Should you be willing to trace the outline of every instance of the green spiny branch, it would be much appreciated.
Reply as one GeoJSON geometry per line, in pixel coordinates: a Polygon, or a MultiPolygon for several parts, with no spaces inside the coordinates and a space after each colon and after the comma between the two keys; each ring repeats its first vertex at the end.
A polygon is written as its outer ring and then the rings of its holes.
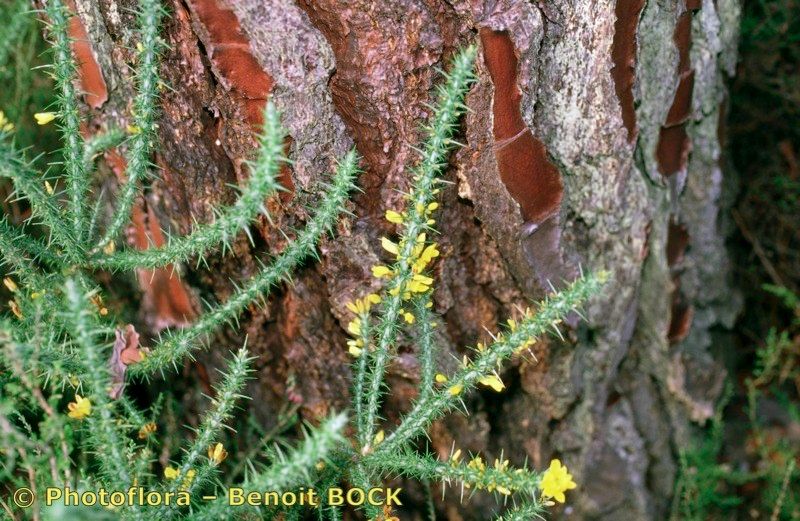
{"type": "Polygon", "coordinates": [[[425,231],[430,230],[429,215],[434,197],[438,193],[437,184],[438,178],[447,163],[447,155],[457,144],[451,138],[458,124],[459,117],[466,109],[463,100],[473,79],[473,65],[476,53],[476,47],[469,47],[454,57],[452,69],[443,85],[438,87],[438,97],[430,126],[426,129],[427,137],[425,147],[420,151],[421,159],[414,171],[414,186],[407,197],[408,207],[402,218],[402,230],[399,245],[387,240],[383,242],[385,248],[397,256],[391,271],[392,276],[383,306],[383,318],[377,329],[377,343],[367,380],[367,401],[364,419],[361,423],[366,430],[360,434],[360,440],[368,442],[373,438],[383,386],[384,372],[390,357],[390,349],[396,338],[403,300],[418,289],[426,291],[430,279],[414,270],[415,254],[420,243],[425,243],[425,231]]]}
{"type": "Polygon", "coordinates": [[[285,134],[280,125],[280,116],[273,103],[269,102],[266,106],[259,158],[249,164],[251,168],[249,182],[234,205],[222,211],[213,223],[198,226],[188,235],[181,237],[171,237],[164,246],[142,250],[125,250],[106,256],[100,255],[91,261],[93,267],[101,269],[130,270],[140,268],[154,268],[188,260],[191,256],[204,255],[213,247],[228,245],[239,231],[247,230],[248,223],[259,214],[266,214],[265,200],[278,189],[277,176],[282,162],[283,146],[285,134]]]}
{"type": "Polygon", "coordinates": [[[522,352],[536,339],[555,329],[569,313],[575,310],[590,297],[597,294],[608,277],[605,273],[579,278],[564,289],[539,303],[535,312],[528,311],[520,323],[512,322],[504,333],[499,335],[493,343],[477,352],[477,356],[448,380],[446,386],[439,391],[418,400],[412,409],[402,420],[400,425],[375,449],[375,453],[386,453],[400,449],[408,442],[423,433],[433,420],[439,418],[458,404],[462,393],[475,387],[481,379],[493,374],[499,365],[516,353],[522,352]]]}
{"type": "Polygon", "coordinates": [[[158,371],[162,372],[170,366],[176,367],[177,363],[199,346],[197,342],[228,321],[236,319],[243,310],[251,303],[267,294],[269,290],[281,281],[286,280],[302,260],[313,254],[315,246],[325,232],[332,230],[339,215],[344,209],[348,193],[353,189],[353,182],[358,171],[356,152],[351,150],[338,166],[332,186],[325,195],[316,214],[269,266],[265,267],[225,302],[207,311],[191,326],[178,332],[168,333],[164,339],[155,346],[152,353],[141,363],[134,365],[131,371],[133,375],[147,375],[158,371]]]}
{"type": "Polygon", "coordinates": [[[106,231],[99,243],[101,248],[114,241],[121,230],[129,221],[133,204],[140,188],[139,184],[144,180],[151,165],[150,156],[153,149],[155,137],[158,93],[160,84],[158,73],[158,55],[163,46],[158,34],[160,22],[165,13],[159,0],[140,0],[138,19],[140,43],[137,47],[139,51],[136,75],[137,92],[134,102],[133,124],[131,128],[132,134],[127,159],[126,180],[117,199],[117,206],[106,231]]]}
{"type": "Polygon", "coordinates": [[[89,189],[89,180],[84,161],[84,143],[80,129],[80,119],[77,94],[74,87],[74,82],[77,75],[77,68],[73,54],[68,29],[70,14],[66,6],[59,0],[47,0],[45,12],[50,21],[50,28],[52,36],[52,48],[54,56],[53,75],[56,84],[58,117],[63,144],[63,156],[69,202],[69,213],[78,243],[82,244],[85,240],[88,229],[87,220],[86,195],[89,189]]]}

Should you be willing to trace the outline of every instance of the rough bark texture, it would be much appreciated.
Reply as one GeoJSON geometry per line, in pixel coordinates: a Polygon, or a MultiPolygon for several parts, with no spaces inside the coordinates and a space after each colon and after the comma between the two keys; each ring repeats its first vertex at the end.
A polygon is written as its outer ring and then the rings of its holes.
{"type": "MultiPolygon", "coordinates": [[[[534,348],[539,362],[518,361],[505,371],[509,389],[502,395],[477,394],[469,398],[470,417],[454,415],[433,426],[432,448],[446,455],[453,441],[464,449],[543,467],[552,456],[564,459],[580,484],[565,512],[582,519],[662,519],[668,509],[676,468],[676,451],[711,414],[725,374],[709,352],[717,328],[730,326],[739,302],[729,289],[722,214],[727,193],[718,134],[727,76],[734,72],[739,0],[587,0],[581,1],[465,0],[167,0],[171,15],[162,36],[170,46],[163,59],[163,114],[158,126],[163,145],[155,160],[161,170],[141,204],[133,238],[161,229],[177,234],[189,231],[192,221],[212,218],[212,208],[235,197],[228,185],[242,180],[255,143],[251,133],[270,94],[283,111],[292,166],[283,175],[290,192],[272,203],[274,225],[259,223],[255,248],[242,238],[228,257],[208,259],[211,271],[183,269],[183,287],[142,277],[143,304],[140,329],[177,325],[174,308],[200,310],[200,299],[227,299],[235,281],[249,276],[266,253],[280,250],[285,240],[278,230],[301,226],[336,158],[354,143],[363,157],[362,189],[350,206],[356,217],[342,222],[336,239],[323,241],[321,262],[309,264],[286,286],[242,319],[240,332],[220,335],[210,355],[187,367],[186,374],[204,374],[203,368],[247,337],[259,369],[250,389],[256,416],[268,427],[286,399],[298,402],[309,420],[348,406],[349,369],[345,346],[346,303],[374,284],[368,270],[380,257],[378,236],[392,231],[381,217],[386,208],[398,208],[409,179],[407,172],[439,68],[459,45],[477,41],[482,48],[461,139],[467,146],[455,154],[447,176],[456,186],[443,192],[441,248],[435,306],[447,324],[440,332],[443,370],[468,345],[482,339],[517,307],[543,295],[547,284],[584,270],[609,269],[614,276],[606,291],[587,308],[587,319],[562,342],[543,340],[534,348]]],[[[92,97],[90,133],[111,122],[125,126],[131,110],[132,0],[74,0],[95,61],[81,67],[94,77],[99,66],[108,99],[92,97]]],[[[384,411],[389,425],[410,402],[417,373],[413,346],[406,346],[389,377],[394,390],[384,411]]],[[[438,504],[448,519],[485,519],[494,500],[476,496],[463,506],[454,491],[438,504]]],[[[421,494],[406,483],[411,504],[421,494]]]]}

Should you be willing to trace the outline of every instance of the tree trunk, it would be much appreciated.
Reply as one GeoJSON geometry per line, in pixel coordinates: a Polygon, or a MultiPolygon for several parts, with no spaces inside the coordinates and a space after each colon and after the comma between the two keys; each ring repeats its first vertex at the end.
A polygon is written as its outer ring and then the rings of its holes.
{"type": "MultiPolygon", "coordinates": [[[[138,328],[150,333],[183,323],[201,310],[200,299],[223,300],[286,240],[280,231],[302,226],[337,158],[355,143],[365,168],[350,209],[355,216],[341,222],[336,236],[322,242],[320,262],[306,264],[291,284],[275,290],[263,308],[253,308],[236,329],[219,335],[208,354],[187,365],[183,374],[207,384],[206,369],[245,339],[256,359],[257,377],[251,382],[252,410],[268,429],[287,400],[300,403],[302,415],[311,420],[348,407],[350,368],[345,346],[346,303],[374,285],[369,268],[378,262],[379,237],[390,232],[382,213],[402,206],[400,191],[410,186],[408,171],[441,67],[459,46],[478,41],[477,81],[469,95],[461,139],[465,146],[454,155],[446,176],[454,184],[443,191],[435,308],[444,318],[439,335],[443,369],[507,318],[579,270],[608,269],[614,278],[586,310],[586,320],[568,329],[564,341],[544,339],[534,347],[537,360],[518,360],[504,371],[508,389],[501,395],[479,393],[468,398],[469,416],[454,414],[433,426],[430,447],[445,456],[453,445],[494,458],[502,451],[514,463],[545,467],[551,457],[560,457],[575,473],[579,488],[570,495],[567,509],[580,519],[664,519],[670,507],[678,450],[687,444],[693,428],[711,417],[726,374],[708,351],[725,340],[716,332],[731,325],[739,303],[731,289],[724,241],[729,227],[724,212],[732,189],[722,169],[720,139],[726,96],[725,79],[734,72],[739,0],[605,0],[529,2],[521,0],[298,0],[166,0],[170,16],[162,35],[169,45],[160,68],[164,84],[157,175],[135,214],[130,238],[139,248],[160,240],[161,233],[186,234],[193,222],[213,219],[213,208],[232,201],[254,149],[253,132],[268,95],[278,103],[290,136],[285,146],[293,163],[282,172],[286,192],[271,204],[272,221],[255,225],[255,245],[240,237],[231,255],[206,259],[211,270],[182,267],[182,282],[165,272],[140,274],[143,296],[138,328]]],[[[128,125],[136,44],[131,0],[74,0],[74,35],[89,37],[80,58],[91,133],[108,124],[128,125]]],[[[389,427],[412,399],[417,375],[414,347],[408,345],[390,371],[391,394],[383,412],[389,427]]],[[[446,519],[486,519],[495,500],[477,495],[462,505],[456,490],[436,502],[446,519]]],[[[118,154],[108,153],[106,185],[113,190],[122,166],[118,154]]],[[[410,512],[423,495],[406,482],[410,512]]]]}

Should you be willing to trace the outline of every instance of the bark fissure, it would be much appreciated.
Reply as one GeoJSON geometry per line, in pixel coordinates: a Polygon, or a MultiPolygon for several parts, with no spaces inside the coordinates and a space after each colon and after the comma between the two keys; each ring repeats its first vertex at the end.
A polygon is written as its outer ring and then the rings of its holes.
{"type": "Polygon", "coordinates": [[[612,49],[612,56],[613,66],[611,73],[614,80],[616,93],[620,103],[622,119],[626,129],[629,142],[635,142],[637,131],[633,89],[635,80],[637,45],[639,17],[645,4],[645,0],[617,0],[615,6],[616,21],[612,49]]]}
{"type": "Polygon", "coordinates": [[[686,128],[691,109],[694,84],[694,70],[692,69],[690,55],[693,12],[692,7],[688,7],[678,18],[673,36],[673,40],[678,52],[678,64],[676,72],[678,83],[673,101],[660,132],[656,154],[660,172],[666,178],[685,170],[691,148],[691,143],[686,128]]]}

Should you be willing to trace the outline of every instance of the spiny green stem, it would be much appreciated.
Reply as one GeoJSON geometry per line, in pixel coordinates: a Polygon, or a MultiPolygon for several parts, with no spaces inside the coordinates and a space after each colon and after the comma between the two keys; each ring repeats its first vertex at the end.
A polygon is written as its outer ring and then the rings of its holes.
{"type": "Polygon", "coordinates": [[[32,254],[22,248],[24,242],[19,239],[24,236],[8,223],[4,216],[0,221],[0,253],[2,253],[2,259],[0,259],[0,264],[8,266],[15,275],[17,275],[24,284],[29,285],[37,284],[41,279],[32,254]]]}
{"type": "MultiPolygon", "coordinates": [[[[286,491],[304,485],[310,485],[311,473],[317,464],[325,461],[334,449],[343,443],[341,432],[347,422],[347,418],[343,413],[329,418],[318,427],[308,432],[299,446],[291,450],[286,454],[279,452],[276,460],[268,467],[249,476],[242,486],[247,491],[286,491]]],[[[227,500],[220,497],[217,501],[204,505],[192,517],[197,521],[215,521],[226,518],[229,511],[227,507],[227,500]]]]}
{"type": "Polygon", "coordinates": [[[224,303],[208,311],[193,325],[178,332],[168,334],[166,338],[154,347],[153,352],[140,363],[131,366],[131,374],[141,376],[164,370],[171,365],[176,367],[179,361],[197,347],[198,340],[206,336],[222,324],[238,317],[241,312],[255,300],[265,295],[273,286],[289,277],[296,266],[304,259],[313,253],[316,244],[324,233],[332,229],[338,216],[344,209],[348,192],[352,189],[354,179],[358,170],[356,151],[349,151],[337,169],[333,185],[325,196],[316,215],[298,235],[272,263],[249,281],[224,303]]]}
{"type": "Polygon", "coordinates": [[[530,521],[536,519],[540,519],[544,521],[543,515],[545,510],[542,504],[536,501],[532,501],[523,504],[513,509],[506,512],[502,515],[496,518],[496,521],[530,521]]]}
{"type": "Polygon", "coordinates": [[[143,250],[126,250],[107,256],[100,254],[91,261],[92,266],[99,269],[128,270],[144,268],[154,268],[188,260],[192,256],[208,254],[209,250],[221,244],[225,246],[259,214],[266,214],[267,210],[264,205],[266,198],[279,188],[277,181],[283,150],[285,134],[280,125],[280,115],[271,100],[267,105],[259,158],[250,164],[251,170],[249,181],[236,203],[222,212],[213,223],[198,226],[188,235],[181,237],[171,237],[165,246],[143,250]]]}
{"type": "Polygon", "coordinates": [[[100,460],[110,484],[122,491],[132,484],[127,464],[127,456],[123,449],[126,445],[125,439],[116,426],[112,403],[107,394],[111,382],[107,367],[108,359],[100,356],[101,351],[100,334],[90,315],[92,311],[87,308],[88,298],[75,279],[70,278],[66,280],[65,291],[68,307],[67,321],[71,327],[73,337],[80,351],[83,364],[84,385],[89,392],[85,394],[91,399],[93,409],[88,418],[90,439],[94,438],[97,450],[103,455],[100,460]]]}
{"type": "MultiPolygon", "coordinates": [[[[223,382],[216,390],[216,396],[212,400],[212,407],[204,416],[193,443],[186,449],[185,455],[179,468],[179,476],[170,482],[167,492],[177,492],[181,487],[190,469],[198,472],[185,490],[191,494],[206,485],[216,467],[209,461],[204,462],[201,468],[202,472],[196,470],[197,464],[200,459],[219,436],[226,422],[231,416],[234,407],[238,399],[245,398],[241,393],[247,377],[250,360],[246,348],[241,348],[229,363],[228,369],[224,374],[223,382]]],[[[180,507],[175,503],[165,506],[158,513],[159,517],[170,518],[178,512],[180,507]]]]}
{"type": "Polygon", "coordinates": [[[5,252],[8,248],[10,258],[3,261],[8,260],[13,264],[15,259],[23,263],[20,267],[26,270],[35,269],[33,263],[39,261],[44,263],[51,267],[58,268],[62,267],[60,260],[51,248],[33,236],[20,229],[17,228],[10,224],[4,216],[0,220],[0,251],[5,252]],[[26,261],[22,261],[22,257],[26,258],[26,261]],[[14,250],[13,254],[10,250],[14,250]]]}
{"type": "MultiPolygon", "coordinates": [[[[370,490],[376,487],[375,483],[370,478],[366,469],[359,461],[353,464],[350,474],[350,480],[354,487],[366,491],[370,490]]],[[[379,519],[382,513],[382,509],[377,506],[370,504],[369,502],[365,502],[362,508],[368,520],[373,521],[379,519]]]]}
{"type": "Polygon", "coordinates": [[[366,434],[363,438],[369,442],[374,434],[380,401],[383,391],[385,369],[390,357],[390,349],[397,335],[399,318],[406,287],[412,277],[412,259],[417,237],[428,228],[426,209],[433,199],[438,177],[446,164],[447,155],[456,145],[450,138],[464,109],[463,99],[473,78],[472,70],[477,48],[472,46],[460,52],[454,59],[452,68],[444,86],[440,86],[434,115],[427,131],[427,138],[419,165],[415,169],[415,183],[408,202],[408,207],[400,242],[400,250],[397,261],[393,267],[393,276],[389,289],[397,292],[393,295],[388,293],[384,301],[382,323],[377,327],[378,340],[367,385],[366,434]]]}
{"type": "Polygon", "coordinates": [[[361,330],[360,339],[362,344],[361,348],[362,350],[355,364],[356,372],[353,387],[353,402],[357,427],[357,431],[361,445],[365,445],[369,442],[365,437],[367,434],[366,417],[364,414],[364,388],[367,371],[368,362],[371,355],[370,350],[372,342],[371,319],[369,310],[366,310],[359,315],[361,330]]]}
{"type": "Polygon", "coordinates": [[[54,54],[53,74],[57,93],[58,120],[62,123],[59,128],[64,145],[63,150],[69,205],[69,212],[78,242],[83,244],[88,229],[86,197],[89,187],[89,179],[83,158],[84,150],[84,143],[80,129],[80,117],[78,109],[78,98],[74,86],[74,82],[77,75],[77,68],[71,48],[72,42],[68,32],[70,14],[66,6],[59,0],[49,0],[46,4],[46,13],[51,22],[52,46],[54,54]]]}
{"type": "Polygon", "coordinates": [[[121,188],[117,201],[117,206],[106,232],[98,246],[103,247],[116,238],[122,228],[129,221],[133,204],[150,165],[150,157],[155,136],[159,82],[158,71],[158,54],[163,45],[157,35],[164,12],[159,0],[140,0],[138,19],[140,43],[141,44],[136,72],[137,93],[134,102],[133,126],[134,133],[130,141],[130,149],[127,157],[126,182],[121,188]]]}
{"type": "Polygon", "coordinates": [[[83,158],[86,171],[89,172],[93,169],[93,163],[97,156],[102,153],[121,144],[126,139],[126,134],[120,129],[116,127],[112,127],[105,132],[96,135],[85,142],[84,159],[83,158]]]}
{"type": "Polygon", "coordinates": [[[0,139],[0,177],[8,178],[13,181],[16,193],[27,198],[31,205],[33,211],[28,223],[34,223],[38,219],[40,223],[46,226],[56,244],[62,248],[66,257],[64,264],[75,262],[82,257],[82,250],[76,239],[72,234],[69,227],[64,225],[61,209],[58,205],[56,196],[49,193],[43,180],[34,171],[31,164],[25,160],[19,152],[6,140],[0,139]]]}
{"type": "Polygon", "coordinates": [[[500,462],[500,466],[485,464],[482,460],[476,459],[468,463],[457,461],[442,462],[430,455],[422,455],[404,449],[399,453],[391,452],[368,455],[361,461],[376,472],[385,472],[417,479],[428,479],[446,483],[456,482],[466,488],[481,490],[494,491],[507,495],[514,493],[521,493],[536,497],[541,479],[540,475],[525,469],[507,467],[507,462],[500,462]]]}
{"type": "Polygon", "coordinates": [[[422,297],[415,299],[414,306],[414,313],[419,334],[417,345],[420,368],[419,399],[423,399],[433,392],[433,388],[436,369],[436,356],[437,348],[433,335],[435,325],[434,318],[429,306],[431,303],[430,294],[428,293],[422,297]]]}
{"type": "Polygon", "coordinates": [[[376,453],[384,454],[398,450],[408,442],[425,431],[432,421],[442,416],[459,402],[462,393],[476,386],[480,379],[493,373],[499,364],[530,343],[532,339],[540,338],[550,329],[554,329],[566,316],[589,298],[598,293],[607,276],[604,272],[595,275],[590,275],[577,279],[562,291],[551,296],[539,304],[535,313],[529,315],[514,329],[506,332],[494,342],[483,350],[466,366],[449,379],[446,388],[418,400],[411,411],[401,419],[401,425],[374,449],[376,453]]]}

